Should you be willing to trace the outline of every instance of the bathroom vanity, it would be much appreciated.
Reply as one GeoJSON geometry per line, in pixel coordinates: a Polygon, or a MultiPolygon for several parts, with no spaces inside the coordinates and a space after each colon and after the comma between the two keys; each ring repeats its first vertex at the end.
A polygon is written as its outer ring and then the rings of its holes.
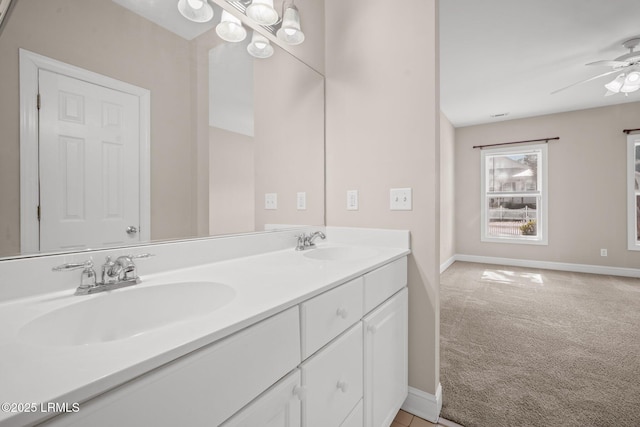
{"type": "Polygon", "coordinates": [[[141,426],[249,426],[388,427],[407,396],[407,275],[408,233],[399,239],[407,245],[384,246],[385,239],[333,240],[328,230],[328,242],[301,252],[290,248],[142,276],[143,283],[129,288],[87,296],[73,296],[69,290],[10,301],[0,305],[0,320],[10,326],[0,334],[1,374],[0,398],[4,401],[78,404],[79,410],[59,414],[43,412],[0,413],[0,426],[29,425],[64,426],[141,426]],[[76,326],[67,319],[82,319],[85,325],[76,326]]]}

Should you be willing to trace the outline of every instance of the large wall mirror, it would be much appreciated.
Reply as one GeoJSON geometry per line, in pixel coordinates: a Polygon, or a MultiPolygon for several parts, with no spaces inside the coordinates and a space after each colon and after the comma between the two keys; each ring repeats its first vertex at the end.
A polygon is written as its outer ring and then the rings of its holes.
{"type": "Polygon", "coordinates": [[[221,40],[214,31],[223,10],[213,2],[214,20],[203,24],[189,22],[178,13],[176,0],[15,0],[0,34],[0,257],[131,245],[168,240],[263,231],[301,225],[324,224],[324,76],[272,42],[273,55],[261,60],[248,55],[253,30],[248,27],[246,40],[234,44],[221,40]]]}

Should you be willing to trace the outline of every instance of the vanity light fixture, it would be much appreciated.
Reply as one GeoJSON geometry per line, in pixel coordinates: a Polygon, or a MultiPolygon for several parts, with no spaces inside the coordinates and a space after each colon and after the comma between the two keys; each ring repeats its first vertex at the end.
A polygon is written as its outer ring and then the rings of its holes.
{"type": "Polygon", "coordinates": [[[246,15],[259,24],[267,26],[277,23],[279,17],[277,12],[274,7],[273,0],[253,0],[250,5],[247,6],[246,11],[246,15]]]}
{"type": "Polygon", "coordinates": [[[247,48],[248,53],[253,57],[262,59],[267,58],[273,55],[274,50],[270,43],[268,39],[259,33],[255,31],[253,31],[252,39],[247,48]]]}
{"type": "Polygon", "coordinates": [[[191,21],[199,23],[204,23],[210,21],[214,16],[213,8],[208,4],[206,0],[179,0],[177,6],[179,11],[183,16],[191,21]]]}
{"type": "Polygon", "coordinates": [[[300,44],[304,41],[305,37],[304,33],[301,31],[299,10],[292,4],[287,6],[283,14],[283,21],[281,27],[276,34],[278,39],[290,45],[296,45],[300,44]]]}
{"type": "Polygon", "coordinates": [[[245,39],[247,35],[247,32],[240,20],[225,10],[223,10],[220,23],[216,27],[216,34],[222,39],[229,42],[239,42],[245,39]]]}

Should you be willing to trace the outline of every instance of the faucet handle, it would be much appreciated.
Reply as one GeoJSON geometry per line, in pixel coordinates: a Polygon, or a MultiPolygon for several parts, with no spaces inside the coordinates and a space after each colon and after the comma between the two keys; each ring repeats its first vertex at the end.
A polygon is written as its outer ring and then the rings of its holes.
{"type": "Polygon", "coordinates": [[[95,287],[96,285],[96,275],[95,271],[93,267],[94,266],[93,261],[90,259],[82,263],[68,263],[57,266],[52,268],[52,270],[57,272],[64,271],[76,270],[82,268],[81,282],[76,293],[80,291],[95,287]]]}
{"type": "Polygon", "coordinates": [[[141,259],[153,257],[155,256],[155,254],[147,253],[142,253],[144,254],[132,255],[127,256],[132,259],[141,259]]]}
{"type": "Polygon", "coordinates": [[[52,271],[58,272],[62,271],[66,271],[75,270],[82,268],[86,269],[93,268],[93,261],[90,259],[86,261],[81,263],[66,263],[52,268],[52,271]]]}
{"type": "Polygon", "coordinates": [[[141,259],[150,258],[156,255],[148,253],[142,253],[144,254],[130,255],[120,256],[116,261],[121,267],[120,276],[120,280],[139,280],[137,273],[137,268],[133,260],[136,259],[141,259]]]}

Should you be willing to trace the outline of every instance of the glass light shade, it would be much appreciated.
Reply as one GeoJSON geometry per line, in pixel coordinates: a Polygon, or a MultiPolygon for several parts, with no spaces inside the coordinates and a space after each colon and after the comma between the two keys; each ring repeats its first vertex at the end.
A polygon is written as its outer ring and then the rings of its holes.
{"type": "Polygon", "coordinates": [[[208,4],[206,0],[179,0],[177,6],[180,13],[189,20],[195,22],[202,23],[210,21],[214,15],[213,8],[208,4]]]}
{"type": "Polygon", "coordinates": [[[292,5],[287,8],[284,13],[283,20],[281,28],[277,32],[277,38],[290,45],[296,45],[300,44],[304,41],[305,37],[304,33],[301,30],[299,13],[296,7],[292,5]]]}
{"type": "Polygon", "coordinates": [[[216,34],[222,39],[228,42],[239,42],[245,39],[247,35],[247,33],[240,20],[225,10],[223,10],[220,23],[216,27],[216,34]]]}
{"type": "Polygon", "coordinates": [[[619,93],[624,84],[625,80],[625,78],[624,74],[621,74],[612,81],[606,84],[605,83],[605,88],[614,93],[619,93]]]}
{"type": "Polygon", "coordinates": [[[640,89],[640,84],[632,85],[625,84],[621,87],[620,92],[627,93],[629,93],[637,91],[640,89]]]}
{"type": "Polygon", "coordinates": [[[268,39],[260,34],[254,31],[252,37],[252,39],[247,48],[248,53],[252,56],[256,58],[267,58],[273,55],[274,50],[270,43],[268,39]]]}
{"type": "Polygon", "coordinates": [[[628,73],[625,79],[625,85],[640,85],[640,72],[636,71],[633,71],[628,73]]]}
{"type": "Polygon", "coordinates": [[[246,8],[246,15],[257,23],[261,25],[273,25],[278,21],[279,17],[277,12],[274,8],[273,4],[273,0],[253,0],[251,4],[246,8]]]}

